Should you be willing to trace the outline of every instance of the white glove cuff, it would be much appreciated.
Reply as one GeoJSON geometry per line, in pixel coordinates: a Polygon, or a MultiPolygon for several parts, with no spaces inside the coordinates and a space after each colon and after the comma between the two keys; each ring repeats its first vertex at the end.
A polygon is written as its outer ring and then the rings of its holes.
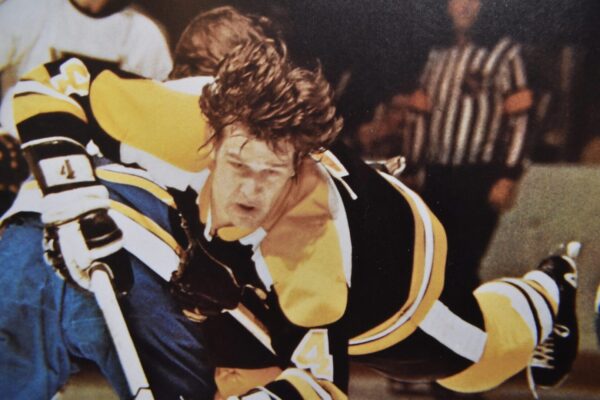
{"type": "Polygon", "coordinates": [[[105,186],[95,185],[46,195],[42,200],[41,207],[41,219],[44,224],[62,223],[73,219],[89,211],[96,209],[108,209],[109,203],[108,191],[105,186]]]}

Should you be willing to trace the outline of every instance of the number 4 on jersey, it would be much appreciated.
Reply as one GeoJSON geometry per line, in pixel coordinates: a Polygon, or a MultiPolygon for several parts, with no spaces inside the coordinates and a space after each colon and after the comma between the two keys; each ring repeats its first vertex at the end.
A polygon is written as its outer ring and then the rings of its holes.
{"type": "Polygon", "coordinates": [[[292,356],[292,361],[300,368],[310,370],[313,376],[333,382],[333,358],[329,351],[329,346],[328,333],[326,329],[310,329],[307,333],[297,347],[292,356]]]}

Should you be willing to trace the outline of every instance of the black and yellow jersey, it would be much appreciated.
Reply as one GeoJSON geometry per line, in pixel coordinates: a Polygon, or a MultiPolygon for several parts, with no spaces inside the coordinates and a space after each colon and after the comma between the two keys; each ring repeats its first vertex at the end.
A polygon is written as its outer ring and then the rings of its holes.
{"type": "Polygon", "coordinates": [[[201,323],[217,368],[216,381],[223,396],[261,392],[264,398],[346,398],[350,358],[409,379],[440,379],[458,372],[481,360],[487,341],[481,313],[472,294],[456,298],[452,288],[444,287],[446,239],[443,227],[420,198],[395,178],[371,169],[341,144],[336,144],[328,151],[306,158],[261,227],[252,232],[226,226],[211,237],[210,192],[211,188],[210,129],[199,110],[198,98],[202,81],[191,79],[183,92],[174,86],[96,67],[73,58],[39,67],[24,77],[14,96],[15,121],[23,143],[54,136],[65,136],[84,144],[93,139],[105,156],[121,162],[138,164],[157,180],[180,190],[192,187],[207,250],[232,268],[238,280],[254,290],[246,290],[238,308],[201,323]]]}

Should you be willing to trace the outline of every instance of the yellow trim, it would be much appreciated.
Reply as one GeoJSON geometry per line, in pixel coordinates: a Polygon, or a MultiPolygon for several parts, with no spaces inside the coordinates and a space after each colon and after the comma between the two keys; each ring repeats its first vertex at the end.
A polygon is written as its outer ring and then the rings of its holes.
{"type": "Polygon", "coordinates": [[[370,354],[390,347],[401,341],[414,332],[429,310],[443,292],[447,244],[445,232],[439,220],[428,209],[427,211],[432,224],[433,238],[433,260],[432,269],[425,293],[413,315],[408,320],[391,332],[384,336],[364,343],[355,344],[351,342],[367,339],[380,334],[389,329],[400,319],[415,302],[420,289],[424,283],[424,274],[426,245],[425,240],[425,229],[415,202],[409,195],[399,188],[396,189],[403,195],[411,208],[414,217],[415,229],[414,258],[413,258],[411,286],[407,300],[398,312],[377,326],[351,339],[349,347],[349,354],[354,355],[370,354]]]}
{"type": "Polygon", "coordinates": [[[314,159],[318,162],[322,163],[333,175],[337,177],[343,177],[349,174],[344,166],[331,151],[327,151],[313,156],[313,160],[314,159]]]}
{"type": "Polygon", "coordinates": [[[164,189],[158,185],[144,178],[122,172],[117,172],[104,169],[96,169],[96,175],[101,179],[115,183],[131,185],[144,190],[148,192],[161,201],[171,207],[175,208],[175,202],[172,196],[164,189]]]}
{"type": "Polygon", "coordinates": [[[23,190],[24,189],[30,190],[37,189],[39,190],[39,186],[37,182],[38,181],[32,180],[25,182],[22,186],[23,190]]]}
{"type": "Polygon", "coordinates": [[[118,141],[151,154],[166,162],[186,171],[197,172],[207,167],[210,159],[209,154],[211,146],[202,146],[208,141],[209,129],[199,107],[199,95],[190,95],[173,90],[158,82],[146,79],[123,79],[108,71],[103,71],[92,83],[90,91],[90,104],[98,123],[109,135],[118,141]]]}
{"type": "Polygon", "coordinates": [[[64,100],[43,94],[33,93],[29,93],[23,95],[14,97],[14,116],[16,125],[32,117],[47,113],[65,112],[70,114],[87,123],[87,119],[84,110],[64,100]]]}
{"type": "Polygon", "coordinates": [[[30,80],[39,82],[44,83],[48,83],[50,79],[50,75],[44,65],[40,65],[26,73],[21,77],[20,81],[26,81],[30,80]]]}
{"type": "Polygon", "coordinates": [[[538,291],[549,303],[552,308],[552,310],[555,317],[558,312],[558,304],[555,300],[554,297],[549,294],[545,287],[540,284],[536,281],[527,279],[524,279],[524,281],[538,291]]]}
{"type": "Polygon", "coordinates": [[[286,380],[294,386],[300,394],[303,399],[309,399],[322,400],[323,398],[311,384],[308,380],[309,380],[321,390],[324,395],[326,393],[331,396],[332,400],[345,400],[348,398],[346,394],[341,391],[333,382],[317,379],[303,369],[295,368],[287,368],[280,376],[277,380],[286,380]]]}
{"type": "Polygon", "coordinates": [[[279,367],[274,366],[265,368],[251,369],[231,368],[217,367],[215,370],[215,381],[218,390],[218,394],[224,399],[234,396],[238,396],[248,392],[255,387],[264,386],[276,379],[280,375],[282,371],[279,367]]]}
{"type": "Polygon", "coordinates": [[[489,390],[497,386],[526,367],[535,346],[534,336],[526,322],[512,306],[511,299],[506,296],[497,293],[476,291],[475,295],[483,314],[487,339],[486,345],[481,359],[465,370],[453,376],[437,381],[443,386],[458,392],[476,392],[489,390]]]}
{"type": "Polygon", "coordinates": [[[182,250],[178,243],[170,234],[151,219],[132,208],[126,205],[110,199],[110,208],[121,213],[134,221],[159,238],[172,248],[177,254],[181,254],[182,250]]]}
{"type": "Polygon", "coordinates": [[[333,400],[347,400],[348,396],[341,390],[332,382],[325,381],[323,380],[319,380],[318,383],[331,395],[333,400]]]}
{"type": "Polygon", "coordinates": [[[305,380],[297,376],[292,375],[284,373],[281,379],[276,379],[279,381],[284,380],[289,382],[299,393],[302,399],[307,400],[323,400],[315,391],[309,383],[305,380]]]}

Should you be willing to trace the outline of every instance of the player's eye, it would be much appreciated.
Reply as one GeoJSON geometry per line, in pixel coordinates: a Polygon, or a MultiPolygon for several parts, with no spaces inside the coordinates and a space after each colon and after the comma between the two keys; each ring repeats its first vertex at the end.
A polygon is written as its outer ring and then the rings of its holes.
{"type": "Polygon", "coordinates": [[[244,166],[241,162],[233,160],[230,160],[229,163],[230,166],[237,170],[241,170],[244,166]]]}

